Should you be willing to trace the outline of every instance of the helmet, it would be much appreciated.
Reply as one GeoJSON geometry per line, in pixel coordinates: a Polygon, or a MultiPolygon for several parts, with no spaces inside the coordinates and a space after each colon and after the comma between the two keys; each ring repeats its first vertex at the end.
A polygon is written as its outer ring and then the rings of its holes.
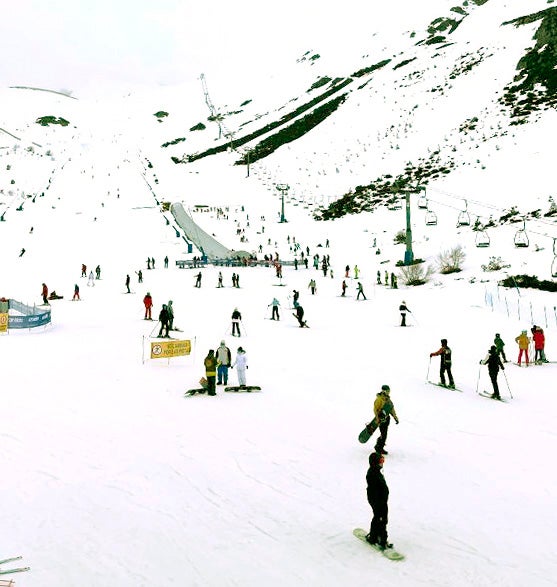
{"type": "Polygon", "coordinates": [[[385,384],[386,385],[382,385],[381,390],[383,394],[389,395],[390,393],[390,388],[389,386],[385,384]]]}

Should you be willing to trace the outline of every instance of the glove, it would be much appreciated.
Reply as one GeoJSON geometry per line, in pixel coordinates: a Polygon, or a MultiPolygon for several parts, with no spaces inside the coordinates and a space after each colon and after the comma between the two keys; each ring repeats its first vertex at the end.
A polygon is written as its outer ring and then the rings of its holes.
{"type": "Polygon", "coordinates": [[[398,419],[396,420],[395,421],[397,425],[399,424],[399,420],[398,419]]]}
{"type": "Polygon", "coordinates": [[[430,358],[433,357],[433,353],[430,353],[429,357],[430,355],[430,358]]]}
{"type": "Polygon", "coordinates": [[[232,366],[231,364],[230,369],[233,369],[233,365],[232,366]]]}
{"type": "Polygon", "coordinates": [[[246,364],[246,369],[248,369],[249,368],[246,364]]]}

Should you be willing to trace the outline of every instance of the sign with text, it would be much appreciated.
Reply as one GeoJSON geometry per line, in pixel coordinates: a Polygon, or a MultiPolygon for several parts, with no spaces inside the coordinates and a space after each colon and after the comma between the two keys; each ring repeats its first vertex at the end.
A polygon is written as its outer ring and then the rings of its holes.
{"type": "Polygon", "coordinates": [[[9,318],[9,314],[7,313],[0,313],[0,332],[6,332],[8,328],[9,318]]]}
{"type": "Polygon", "coordinates": [[[191,352],[191,340],[173,340],[169,341],[151,342],[151,359],[164,358],[169,358],[179,356],[189,355],[191,352]]]}

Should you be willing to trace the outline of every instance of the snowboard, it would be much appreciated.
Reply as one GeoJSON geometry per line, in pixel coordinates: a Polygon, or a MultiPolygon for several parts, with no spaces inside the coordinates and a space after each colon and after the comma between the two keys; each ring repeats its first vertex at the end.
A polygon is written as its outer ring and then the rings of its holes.
{"type": "Polygon", "coordinates": [[[483,392],[479,392],[478,396],[479,395],[490,399],[492,399],[506,403],[507,401],[506,399],[500,398],[495,398],[488,392],[484,390],[483,392]]]}
{"type": "MultiPolygon", "coordinates": [[[[375,431],[379,427],[379,423],[375,417],[374,417],[372,421],[367,424],[363,430],[359,433],[358,439],[360,443],[366,443],[375,431]]],[[[383,409],[388,416],[394,407],[392,402],[389,399],[385,404],[383,409]]]]}
{"type": "Polygon", "coordinates": [[[395,561],[401,561],[405,559],[405,556],[397,551],[393,548],[382,549],[378,546],[370,544],[366,539],[367,532],[361,528],[357,528],[353,530],[354,536],[361,540],[369,546],[374,550],[380,553],[384,556],[390,560],[395,561]]]}
{"type": "MultiPolygon", "coordinates": [[[[309,327],[306,321],[302,320],[302,325],[301,327],[309,328],[309,327]]],[[[298,319],[297,315],[293,313],[293,317],[296,318],[297,321],[298,319]]]]}
{"type": "Polygon", "coordinates": [[[198,393],[202,394],[207,392],[208,390],[207,378],[203,377],[198,381],[202,388],[196,388],[188,390],[185,392],[184,396],[192,396],[198,393]]]}
{"type": "Polygon", "coordinates": [[[226,386],[224,389],[225,392],[245,392],[260,391],[262,387],[258,386],[226,386]]]}
{"type": "Polygon", "coordinates": [[[462,392],[462,390],[455,387],[448,387],[448,385],[443,385],[439,383],[435,383],[431,381],[427,381],[427,383],[443,388],[457,391],[462,392]]]}

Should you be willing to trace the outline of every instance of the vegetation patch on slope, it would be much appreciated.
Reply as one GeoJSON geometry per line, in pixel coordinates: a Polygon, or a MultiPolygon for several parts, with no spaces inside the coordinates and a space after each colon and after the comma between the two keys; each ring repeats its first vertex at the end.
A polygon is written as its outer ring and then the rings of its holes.
{"type": "Polygon", "coordinates": [[[48,126],[51,124],[55,124],[63,126],[69,126],[70,122],[61,117],[49,116],[44,116],[37,119],[36,123],[44,126],[48,126]]]}

